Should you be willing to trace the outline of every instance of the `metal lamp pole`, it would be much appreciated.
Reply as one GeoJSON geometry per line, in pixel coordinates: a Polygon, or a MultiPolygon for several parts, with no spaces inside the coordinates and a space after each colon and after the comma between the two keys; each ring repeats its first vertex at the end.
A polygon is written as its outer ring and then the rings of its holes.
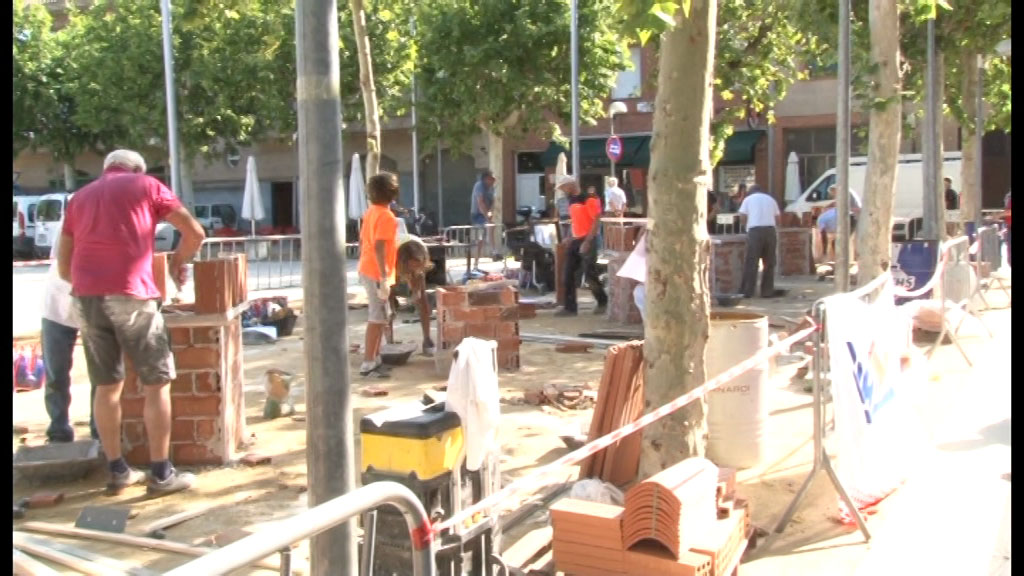
{"type": "Polygon", "coordinates": [[[578,80],[579,72],[578,47],[578,11],[577,0],[571,0],[571,36],[570,40],[571,62],[571,122],[572,174],[578,181],[580,177],[579,156],[579,84],[578,80]]]}
{"type": "MultiPolygon", "coordinates": [[[[167,112],[169,157],[171,177],[171,189],[180,196],[183,194],[181,183],[176,98],[173,63],[173,51],[170,0],[161,0],[161,10],[163,45],[163,54],[165,77],[166,104],[167,112]]],[[[182,198],[191,213],[193,207],[191,198],[182,198]]]]}

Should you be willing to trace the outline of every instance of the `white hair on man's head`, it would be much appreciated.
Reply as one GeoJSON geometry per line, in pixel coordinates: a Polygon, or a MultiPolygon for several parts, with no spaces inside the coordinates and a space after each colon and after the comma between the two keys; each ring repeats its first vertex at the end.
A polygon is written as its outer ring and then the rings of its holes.
{"type": "Polygon", "coordinates": [[[115,165],[128,169],[134,172],[142,173],[146,172],[146,164],[142,155],[135,151],[126,149],[119,149],[113,151],[106,156],[104,163],[104,170],[115,165]]]}
{"type": "Polygon", "coordinates": [[[609,187],[616,187],[618,183],[618,182],[617,178],[613,177],[608,177],[607,182],[609,187]]]}

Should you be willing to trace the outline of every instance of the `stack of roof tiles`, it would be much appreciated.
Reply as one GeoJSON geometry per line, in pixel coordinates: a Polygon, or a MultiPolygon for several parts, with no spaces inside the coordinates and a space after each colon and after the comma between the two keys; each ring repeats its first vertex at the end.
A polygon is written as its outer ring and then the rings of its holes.
{"type": "Polygon", "coordinates": [[[690,458],[636,485],[627,492],[624,507],[564,498],[551,508],[553,531],[552,551],[557,570],[572,576],[635,576],[655,574],[669,576],[727,576],[726,571],[735,565],[750,531],[747,506],[735,498],[735,470],[719,469],[704,458],[690,458]]]}
{"type": "MultiPolygon", "coordinates": [[[[592,441],[636,420],[643,414],[644,398],[643,341],[633,341],[611,347],[607,352],[596,404],[587,441],[592,441]]],[[[580,478],[594,477],[619,486],[627,484],[636,479],[638,471],[642,437],[642,431],[638,431],[599,452],[581,464],[580,478]]]]}

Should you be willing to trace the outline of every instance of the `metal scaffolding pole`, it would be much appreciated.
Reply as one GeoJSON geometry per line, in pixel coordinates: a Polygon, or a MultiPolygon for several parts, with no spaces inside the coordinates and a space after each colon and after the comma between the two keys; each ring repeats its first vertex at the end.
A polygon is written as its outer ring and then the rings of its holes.
{"type": "Polygon", "coordinates": [[[850,126],[850,9],[849,0],[839,0],[839,50],[836,152],[837,190],[837,235],[835,285],[837,292],[849,292],[850,248],[849,190],[850,126]]]}

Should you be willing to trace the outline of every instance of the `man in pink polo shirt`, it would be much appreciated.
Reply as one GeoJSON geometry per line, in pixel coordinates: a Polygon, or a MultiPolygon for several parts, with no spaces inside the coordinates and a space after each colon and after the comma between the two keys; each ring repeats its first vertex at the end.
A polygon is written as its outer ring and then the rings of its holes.
{"type": "Polygon", "coordinates": [[[175,377],[175,367],[160,307],[161,296],[151,270],[156,224],[165,219],[181,233],[180,243],[167,265],[177,284],[184,280],[185,266],[194,257],[204,238],[203,229],[167,187],[147,174],[143,156],[131,150],[115,150],[105,158],[103,176],[76,192],[68,204],[57,255],[59,275],[70,283],[79,314],[89,376],[95,391],[94,412],[96,425],[111,474],[108,493],[117,494],[130,485],[141,483],[147,475],[130,468],[122,457],[120,400],[124,378],[123,354],[130,358],[145,393],[144,419],[150,452],[149,494],[166,494],[190,488],[195,482],[194,475],[176,472],[169,460],[171,421],[170,383],[175,377]]]}

